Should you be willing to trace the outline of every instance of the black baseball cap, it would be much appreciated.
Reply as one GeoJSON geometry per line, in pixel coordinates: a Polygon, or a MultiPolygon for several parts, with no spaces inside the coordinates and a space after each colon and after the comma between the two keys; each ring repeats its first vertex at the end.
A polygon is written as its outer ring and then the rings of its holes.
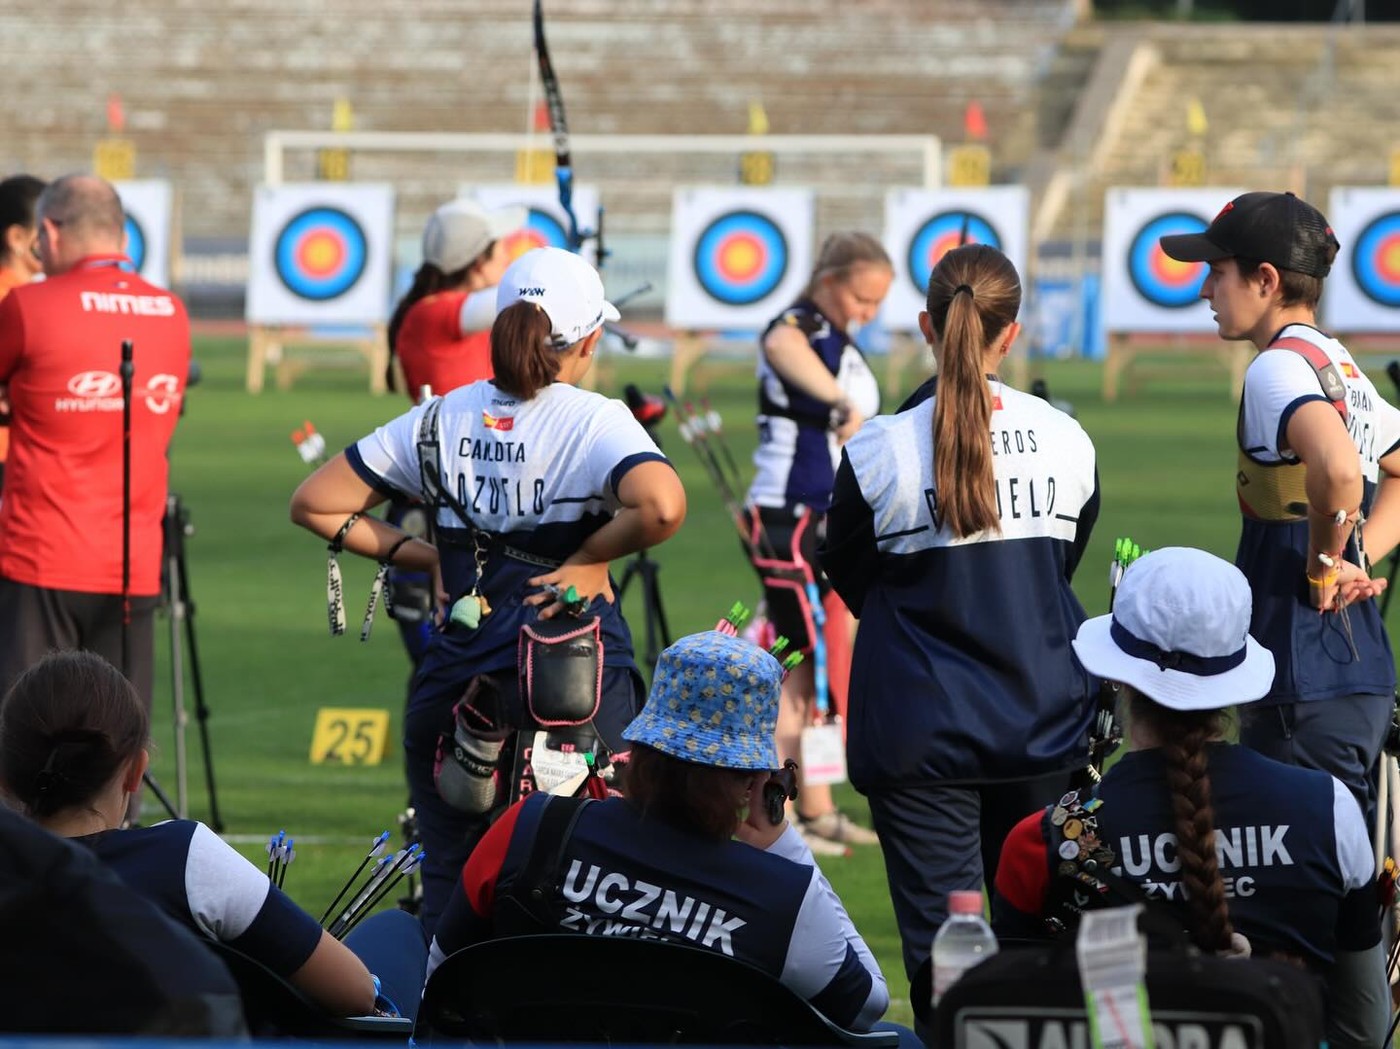
{"type": "Polygon", "coordinates": [[[1163,252],[1171,258],[1183,262],[1207,262],[1234,257],[1268,262],[1276,267],[1320,278],[1327,276],[1339,245],[1333,231],[1320,211],[1291,193],[1249,192],[1227,203],[1203,233],[1162,236],[1159,241],[1163,252]]]}

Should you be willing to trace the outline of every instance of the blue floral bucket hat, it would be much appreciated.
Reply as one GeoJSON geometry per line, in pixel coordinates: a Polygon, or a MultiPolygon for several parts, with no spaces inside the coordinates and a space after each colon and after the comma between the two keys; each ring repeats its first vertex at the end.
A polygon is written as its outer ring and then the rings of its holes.
{"type": "Polygon", "coordinates": [[[713,630],[684,637],[663,651],[659,658],[646,706],[623,732],[624,739],[646,745],[677,759],[713,767],[754,770],[779,768],[774,739],[783,669],[776,658],[748,641],[713,630]]]}

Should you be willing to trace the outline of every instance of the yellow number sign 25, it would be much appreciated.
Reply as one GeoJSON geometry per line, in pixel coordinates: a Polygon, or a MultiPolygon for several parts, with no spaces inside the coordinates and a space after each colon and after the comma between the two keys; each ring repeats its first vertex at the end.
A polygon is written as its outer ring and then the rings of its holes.
{"type": "Polygon", "coordinates": [[[375,765],[381,763],[386,752],[390,715],[388,709],[344,708],[319,708],[310,749],[311,764],[375,765]]]}

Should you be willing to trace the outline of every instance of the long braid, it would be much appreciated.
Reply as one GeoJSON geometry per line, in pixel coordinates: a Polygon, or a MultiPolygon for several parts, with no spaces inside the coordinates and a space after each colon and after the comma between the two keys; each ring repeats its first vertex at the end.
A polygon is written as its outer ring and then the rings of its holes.
{"type": "Polygon", "coordinates": [[[1137,694],[1133,695],[1133,718],[1147,718],[1158,736],[1165,763],[1165,778],[1171,801],[1178,856],[1190,914],[1192,940],[1204,951],[1218,951],[1230,948],[1233,931],[1218,862],[1215,825],[1208,768],[1207,743],[1220,736],[1225,716],[1218,710],[1184,712],[1169,710],[1137,694]]]}

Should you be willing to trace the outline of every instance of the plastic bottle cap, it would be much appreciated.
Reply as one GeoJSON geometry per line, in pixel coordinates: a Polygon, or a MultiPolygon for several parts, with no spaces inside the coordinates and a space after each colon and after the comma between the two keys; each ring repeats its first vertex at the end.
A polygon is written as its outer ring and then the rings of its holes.
{"type": "Polygon", "coordinates": [[[949,914],[962,915],[969,914],[981,916],[983,912],[983,893],[973,890],[952,891],[948,897],[949,914]]]}

